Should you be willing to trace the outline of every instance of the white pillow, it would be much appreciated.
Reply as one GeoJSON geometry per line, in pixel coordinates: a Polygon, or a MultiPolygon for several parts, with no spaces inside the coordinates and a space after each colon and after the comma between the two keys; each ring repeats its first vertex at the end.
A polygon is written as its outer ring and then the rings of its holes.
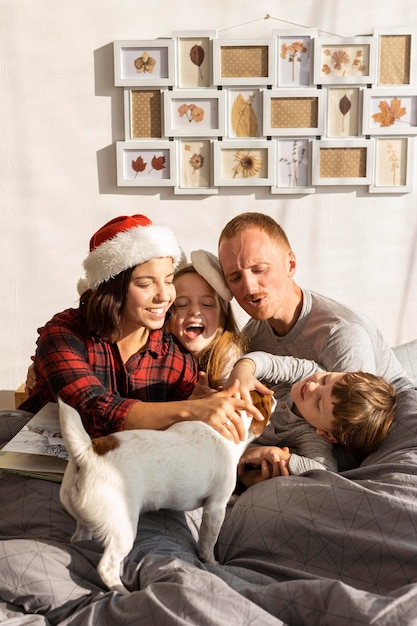
{"type": "Polygon", "coordinates": [[[393,350],[399,360],[406,371],[413,379],[417,384],[417,339],[406,343],[399,346],[394,347],[393,350]]]}

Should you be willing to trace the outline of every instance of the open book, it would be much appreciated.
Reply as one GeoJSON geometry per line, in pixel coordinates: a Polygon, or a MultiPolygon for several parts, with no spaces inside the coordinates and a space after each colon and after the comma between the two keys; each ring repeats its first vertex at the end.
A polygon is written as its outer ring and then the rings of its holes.
{"type": "Polygon", "coordinates": [[[39,412],[35,414],[21,430],[0,450],[0,469],[54,481],[61,482],[69,458],[60,431],[58,411],[58,405],[54,403],[48,403],[39,412]]]}

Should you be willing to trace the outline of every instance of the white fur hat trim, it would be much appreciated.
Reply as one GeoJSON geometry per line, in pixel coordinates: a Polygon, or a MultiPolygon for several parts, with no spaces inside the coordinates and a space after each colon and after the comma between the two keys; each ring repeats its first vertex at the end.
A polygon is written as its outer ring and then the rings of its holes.
{"type": "Polygon", "coordinates": [[[226,284],[225,278],[218,260],[215,255],[205,250],[200,249],[191,252],[190,256],[192,264],[197,272],[205,279],[221,298],[227,302],[232,300],[233,296],[226,284]]]}
{"type": "Polygon", "coordinates": [[[88,255],[83,264],[86,274],[85,278],[79,280],[77,287],[80,295],[87,289],[94,289],[102,283],[116,276],[123,271],[156,258],[172,257],[175,269],[181,255],[181,250],[173,233],[168,227],[151,225],[130,228],[103,242],[88,255]]]}

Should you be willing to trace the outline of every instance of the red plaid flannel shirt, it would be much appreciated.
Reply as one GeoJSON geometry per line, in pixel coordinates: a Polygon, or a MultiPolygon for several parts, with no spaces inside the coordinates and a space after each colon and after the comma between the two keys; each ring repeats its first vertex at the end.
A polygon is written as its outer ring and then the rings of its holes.
{"type": "Polygon", "coordinates": [[[54,316],[39,332],[34,363],[37,377],[37,383],[30,396],[19,408],[35,413],[48,402],[55,401],[58,396],[67,403],[76,407],[90,436],[95,437],[111,433],[122,429],[127,412],[135,401],[160,402],[186,399],[192,392],[197,381],[197,366],[193,357],[170,335],[161,330],[150,331],[148,344],[144,349],[135,354],[123,365],[117,346],[89,333],[84,323],[80,309],[69,309],[54,316]]]}

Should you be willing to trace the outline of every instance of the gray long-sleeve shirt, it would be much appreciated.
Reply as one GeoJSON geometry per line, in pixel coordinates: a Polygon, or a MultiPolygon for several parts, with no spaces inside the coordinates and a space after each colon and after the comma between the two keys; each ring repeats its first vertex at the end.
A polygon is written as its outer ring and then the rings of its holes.
{"type": "Polygon", "coordinates": [[[313,469],[325,469],[337,472],[337,462],[334,452],[334,445],[322,435],[318,435],[313,427],[301,417],[292,411],[293,403],[290,393],[292,384],[307,377],[316,371],[324,371],[314,361],[287,356],[277,356],[263,352],[253,352],[245,355],[245,358],[250,358],[256,366],[255,377],[271,384],[277,404],[272,414],[270,423],[265,429],[262,435],[253,442],[251,446],[268,445],[283,447],[288,446],[291,453],[289,464],[289,470],[291,474],[298,474],[313,469]]]}

